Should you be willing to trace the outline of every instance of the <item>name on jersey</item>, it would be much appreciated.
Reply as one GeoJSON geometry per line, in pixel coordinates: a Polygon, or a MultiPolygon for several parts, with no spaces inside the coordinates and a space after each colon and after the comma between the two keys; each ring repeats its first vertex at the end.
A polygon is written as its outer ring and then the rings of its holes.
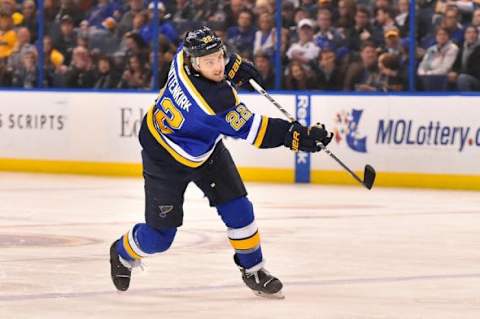
{"type": "Polygon", "coordinates": [[[169,91],[172,95],[175,103],[178,107],[188,112],[189,112],[189,108],[191,105],[191,103],[183,91],[178,81],[177,75],[176,74],[174,70],[174,68],[171,68],[168,75],[168,89],[169,91]]]}

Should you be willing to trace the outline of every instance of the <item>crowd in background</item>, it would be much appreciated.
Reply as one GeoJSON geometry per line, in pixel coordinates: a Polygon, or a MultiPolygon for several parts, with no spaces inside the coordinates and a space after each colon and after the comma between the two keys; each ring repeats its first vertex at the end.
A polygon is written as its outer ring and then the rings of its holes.
{"type": "MultiPolygon", "coordinates": [[[[43,38],[39,39],[36,2],[32,0],[0,0],[0,87],[38,88],[39,40],[43,43],[44,63],[42,87],[52,87],[110,89],[156,89],[165,81],[170,63],[185,33],[195,27],[208,24],[224,41],[229,49],[254,62],[263,77],[265,88],[272,89],[275,85],[274,53],[276,40],[275,19],[275,0],[160,0],[155,8],[154,1],[138,0],[44,0],[44,22],[43,38]],[[159,38],[153,39],[157,26],[159,38]],[[158,55],[152,49],[158,44],[158,55]],[[157,73],[151,70],[156,65],[157,73]]],[[[282,17],[281,44],[281,88],[291,90],[405,91],[409,89],[409,0],[283,0],[280,8],[282,17]]],[[[436,1],[422,0],[416,2],[417,27],[415,56],[416,82],[418,90],[447,90],[480,91],[480,0],[436,1]]]]}

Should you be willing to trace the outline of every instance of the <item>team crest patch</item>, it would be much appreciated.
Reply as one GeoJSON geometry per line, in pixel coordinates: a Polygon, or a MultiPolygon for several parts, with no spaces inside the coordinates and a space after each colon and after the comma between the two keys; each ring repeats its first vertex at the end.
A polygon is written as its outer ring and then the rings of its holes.
{"type": "Polygon", "coordinates": [[[161,205],[160,207],[159,205],[160,212],[159,216],[162,218],[165,218],[169,212],[173,211],[174,206],[172,205],[161,205]]]}

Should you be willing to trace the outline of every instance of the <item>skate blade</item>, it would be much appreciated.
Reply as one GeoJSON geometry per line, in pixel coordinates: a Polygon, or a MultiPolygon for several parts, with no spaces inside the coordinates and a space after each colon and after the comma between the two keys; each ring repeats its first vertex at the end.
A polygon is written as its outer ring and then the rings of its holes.
{"type": "Polygon", "coordinates": [[[269,299],[285,299],[285,297],[282,292],[283,291],[276,292],[278,293],[269,294],[258,291],[253,291],[253,293],[257,296],[258,296],[269,299]]]}

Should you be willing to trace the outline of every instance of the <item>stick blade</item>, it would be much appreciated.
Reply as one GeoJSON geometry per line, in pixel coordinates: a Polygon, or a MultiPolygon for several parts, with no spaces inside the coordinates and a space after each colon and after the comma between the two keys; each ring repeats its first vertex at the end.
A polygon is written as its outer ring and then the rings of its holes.
{"type": "Polygon", "coordinates": [[[364,171],[364,180],[363,182],[364,186],[370,190],[373,186],[376,176],[376,174],[375,170],[372,166],[368,165],[366,165],[364,171]]]}

